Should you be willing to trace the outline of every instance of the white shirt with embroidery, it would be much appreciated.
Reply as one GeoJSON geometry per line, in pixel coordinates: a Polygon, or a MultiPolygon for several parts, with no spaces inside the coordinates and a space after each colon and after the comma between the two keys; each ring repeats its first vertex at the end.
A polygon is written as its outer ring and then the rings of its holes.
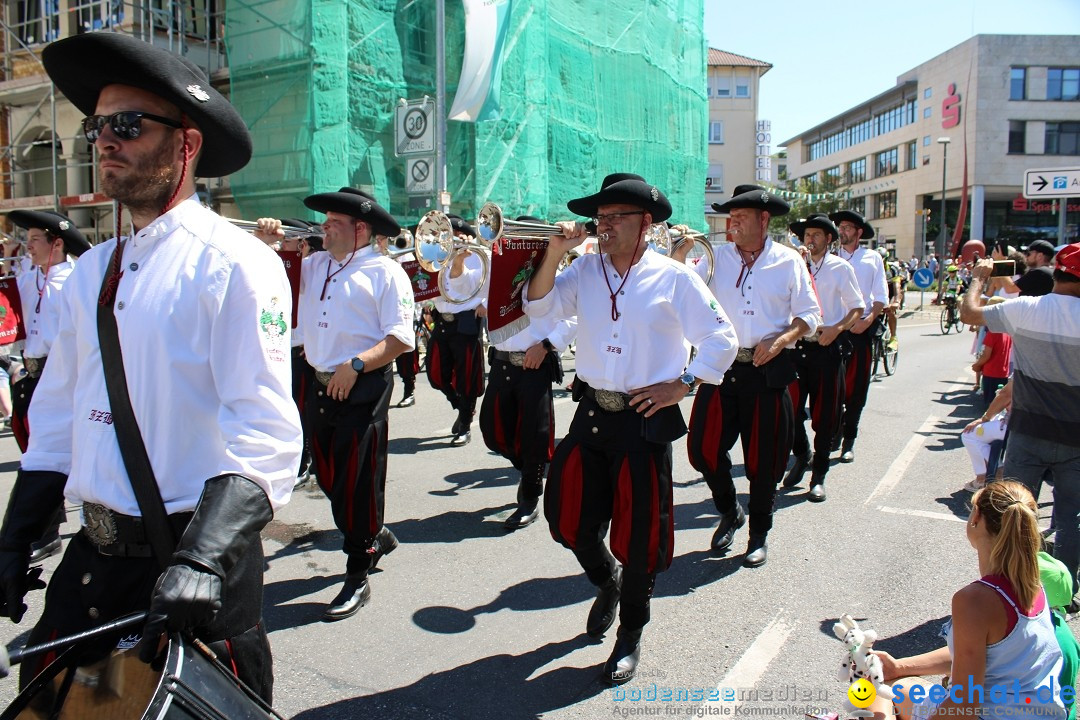
{"type": "Polygon", "coordinates": [[[315,253],[304,260],[301,280],[300,323],[304,330],[304,347],[307,361],[318,370],[330,372],[392,335],[413,349],[415,345],[413,289],[406,272],[397,262],[377,252],[373,246],[367,245],[339,263],[325,251],[315,253]]]}
{"type": "Polygon", "coordinates": [[[810,261],[810,271],[816,286],[819,301],[822,307],[824,325],[835,325],[841,322],[852,309],[863,307],[863,300],[854,270],[850,264],[835,255],[826,253],[820,262],[810,261]]]}
{"type": "Polygon", "coordinates": [[[42,358],[48,355],[59,328],[61,288],[72,271],[73,264],[66,261],[49,267],[47,277],[43,268],[32,268],[19,274],[17,280],[22,309],[22,319],[26,335],[23,353],[28,358],[42,358]]]}
{"type": "MultiPolygon", "coordinates": [[[[820,324],[821,311],[812,286],[809,273],[800,254],[767,238],[761,252],[751,268],[744,269],[743,260],[734,243],[729,243],[714,250],[715,268],[709,287],[734,325],[740,347],[753,348],[766,337],[780,334],[790,326],[794,318],[801,318],[809,327],[809,334],[813,333],[820,324]]],[[[707,272],[707,264],[701,261],[693,269],[704,279],[707,272]]]]}
{"type": "Polygon", "coordinates": [[[702,281],[689,268],[647,249],[637,263],[630,268],[625,285],[619,290],[622,280],[607,257],[596,254],[583,255],[556,278],[553,290],[539,300],[527,301],[528,282],[523,292],[523,307],[531,319],[577,317],[576,374],[593,388],[624,392],[679,378],[686,370],[705,382],[719,384],[736,356],[737,343],[733,327],[702,281]],[[612,303],[608,283],[617,291],[618,319],[612,320],[612,303]],[[699,348],[695,359],[687,366],[690,345],[699,348]]]}
{"type": "Polygon", "coordinates": [[[872,311],[874,302],[879,302],[888,305],[888,292],[886,282],[884,265],[879,254],[859,246],[851,256],[843,247],[839,247],[836,252],[841,259],[849,262],[854,268],[860,291],[863,296],[864,309],[862,317],[866,318],[872,311]]]}
{"type": "Polygon", "coordinates": [[[546,316],[542,318],[530,319],[529,324],[513,336],[502,342],[494,345],[497,350],[507,352],[522,352],[547,339],[556,350],[560,352],[566,348],[575,339],[577,331],[577,317],[560,320],[554,317],[546,316]]]}
{"type": "MultiPolygon", "coordinates": [[[[442,271],[446,276],[445,286],[453,298],[457,299],[464,298],[475,290],[480,283],[483,266],[476,250],[465,258],[463,273],[458,278],[451,278],[449,266],[442,271]]],[[[464,303],[453,303],[445,299],[440,295],[433,300],[434,307],[440,313],[458,313],[468,310],[473,310],[482,305],[487,306],[487,298],[490,282],[490,272],[487,277],[483,279],[484,285],[474,297],[464,303]]]]}
{"type": "MultiPolygon", "coordinates": [[[[209,478],[228,473],[243,475],[262,487],[276,510],[289,500],[298,468],[302,441],[298,412],[291,395],[289,322],[292,298],[281,261],[266,245],[201,205],[192,196],[126,241],[114,309],[131,403],[168,513],[193,510],[209,478]]],[[[117,240],[111,239],[84,253],[64,285],[58,334],[29,412],[33,432],[22,468],[67,473],[66,497],[71,503],[95,502],[127,515],[141,515],[118,446],[102,366],[97,328],[98,295],[117,240]]]]}

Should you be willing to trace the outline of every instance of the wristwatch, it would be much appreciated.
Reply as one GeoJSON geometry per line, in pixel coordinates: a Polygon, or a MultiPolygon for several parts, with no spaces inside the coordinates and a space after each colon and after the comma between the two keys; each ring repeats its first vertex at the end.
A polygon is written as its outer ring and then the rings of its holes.
{"type": "Polygon", "coordinates": [[[354,357],[351,362],[351,366],[357,373],[362,374],[364,373],[365,365],[364,361],[358,357],[354,357]]]}
{"type": "Polygon", "coordinates": [[[554,352],[555,348],[548,338],[544,338],[541,342],[542,346],[544,347],[546,351],[550,352],[554,352]]]}
{"type": "Polygon", "coordinates": [[[684,372],[678,379],[678,380],[686,385],[692,391],[696,383],[697,379],[694,375],[688,372],[684,372]]]}

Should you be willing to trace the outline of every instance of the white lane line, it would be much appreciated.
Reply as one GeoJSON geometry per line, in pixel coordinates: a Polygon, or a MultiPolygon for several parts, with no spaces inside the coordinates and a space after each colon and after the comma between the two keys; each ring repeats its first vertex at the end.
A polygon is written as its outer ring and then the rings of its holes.
{"type": "Polygon", "coordinates": [[[950,521],[962,523],[967,521],[952,514],[931,511],[897,508],[882,506],[878,506],[876,509],[880,511],[893,514],[906,515],[925,518],[950,521]]]}
{"type": "Polygon", "coordinates": [[[886,496],[899,482],[908,468],[927,441],[927,436],[941,419],[931,414],[923,423],[896,457],[887,470],[871,494],[865,501],[864,505],[872,505],[877,498],[886,496]]]}
{"type": "MultiPolygon", "coordinates": [[[[754,688],[770,664],[782,650],[785,642],[795,628],[795,622],[786,611],[781,610],[763,630],[724,677],[717,686],[717,695],[721,694],[721,688],[754,688]]],[[[703,707],[714,703],[706,701],[703,707]]]]}

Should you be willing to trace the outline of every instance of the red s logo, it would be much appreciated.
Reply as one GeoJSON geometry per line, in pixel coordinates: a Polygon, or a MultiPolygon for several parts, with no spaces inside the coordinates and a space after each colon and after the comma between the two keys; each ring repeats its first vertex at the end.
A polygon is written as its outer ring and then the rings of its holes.
{"type": "Polygon", "coordinates": [[[957,126],[960,121],[960,107],[961,98],[956,92],[956,85],[951,83],[948,87],[948,94],[942,103],[942,127],[947,129],[957,126]]]}

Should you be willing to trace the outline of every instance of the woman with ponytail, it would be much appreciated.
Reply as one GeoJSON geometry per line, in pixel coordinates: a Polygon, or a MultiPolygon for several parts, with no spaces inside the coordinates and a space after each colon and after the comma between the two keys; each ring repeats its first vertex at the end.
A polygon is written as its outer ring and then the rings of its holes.
{"type": "Polygon", "coordinates": [[[952,599],[952,617],[945,627],[948,647],[899,660],[884,652],[875,652],[882,661],[886,682],[898,692],[896,709],[880,698],[871,707],[879,718],[897,715],[904,720],[928,720],[933,717],[984,716],[1008,719],[1063,720],[1066,716],[1059,679],[1063,657],[1054,633],[1049,608],[1041,582],[1037,554],[1041,548],[1037,506],[1029,490],[1019,482],[994,482],[975,492],[965,535],[978,554],[980,578],[956,592],[952,599]],[[943,691],[924,678],[947,674],[942,683],[949,693],[942,699],[943,691]]]}

